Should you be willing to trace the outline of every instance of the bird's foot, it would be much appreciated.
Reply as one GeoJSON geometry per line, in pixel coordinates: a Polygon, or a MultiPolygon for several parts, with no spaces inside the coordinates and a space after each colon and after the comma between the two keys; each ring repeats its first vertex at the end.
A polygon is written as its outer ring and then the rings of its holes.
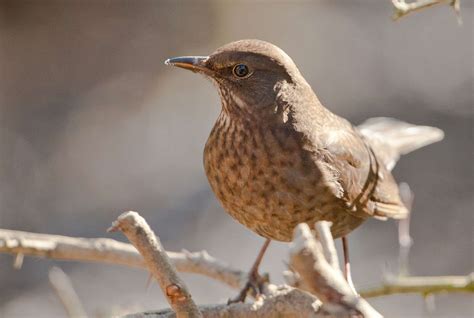
{"type": "Polygon", "coordinates": [[[236,297],[228,300],[227,304],[229,305],[235,303],[244,302],[249,294],[253,297],[257,298],[262,295],[263,295],[263,291],[265,286],[269,281],[269,275],[267,274],[261,275],[257,272],[253,273],[250,273],[248,280],[245,285],[236,297]]]}

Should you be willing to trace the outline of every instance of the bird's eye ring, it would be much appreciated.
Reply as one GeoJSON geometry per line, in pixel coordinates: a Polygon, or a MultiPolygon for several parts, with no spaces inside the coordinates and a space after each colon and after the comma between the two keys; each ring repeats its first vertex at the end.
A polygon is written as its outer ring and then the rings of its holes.
{"type": "Polygon", "coordinates": [[[236,77],[240,77],[241,78],[246,77],[249,73],[249,69],[247,65],[243,64],[236,64],[233,69],[233,73],[236,77]]]}

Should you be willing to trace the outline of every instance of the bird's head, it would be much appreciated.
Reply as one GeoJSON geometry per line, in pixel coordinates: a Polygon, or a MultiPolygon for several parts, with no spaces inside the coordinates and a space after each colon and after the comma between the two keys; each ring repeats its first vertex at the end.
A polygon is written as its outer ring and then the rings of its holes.
{"type": "Polygon", "coordinates": [[[224,109],[229,111],[236,110],[240,112],[251,113],[265,111],[275,111],[276,101],[282,89],[286,86],[302,82],[306,83],[291,58],[281,49],[270,43],[258,40],[240,40],[223,46],[208,56],[186,56],[167,59],[165,64],[172,65],[200,73],[211,79],[218,88],[224,109]]]}

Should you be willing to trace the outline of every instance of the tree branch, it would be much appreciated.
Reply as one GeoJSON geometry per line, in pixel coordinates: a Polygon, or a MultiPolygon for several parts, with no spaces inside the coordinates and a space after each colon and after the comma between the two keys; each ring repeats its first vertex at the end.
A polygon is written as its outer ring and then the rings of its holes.
{"type": "MultiPolygon", "coordinates": [[[[278,316],[303,317],[327,317],[328,314],[348,317],[361,314],[364,318],[383,317],[374,310],[366,301],[354,294],[344,278],[337,265],[330,265],[326,259],[323,251],[330,254],[335,251],[334,242],[330,234],[328,222],[322,222],[317,225],[318,237],[324,236],[327,246],[323,247],[320,242],[313,237],[307,224],[301,224],[296,228],[290,254],[290,264],[298,273],[312,294],[285,285],[277,286],[269,284],[266,289],[266,293],[252,304],[241,303],[229,305],[200,306],[203,317],[274,317],[278,316]],[[313,295],[317,295],[323,304],[318,300],[313,295]]],[[[146,312],[125,316],[129,318],[148,317],[174,317],[173,313],[167,309],[158,311],[146,312]]],[[[334,261],[334,255],[330,256],[334,261]]]]}
{"type": "MultiPolygon", "coordinates": [[[[323,241],[316,240],[311,233],[309,226],[304,223],[298,225],[295,229],[294,239],[290,248],[290,266],[296,271],[309,289],[308,291],[315,295],[323,302],[325,310],[334,315],[349,314],[349,315],[362,314],[364,318],[383,317],[378,312],[369,305],[366,301],[355,294],[346,281],[341,271],[334,268],[328,261],[324,255],[324,251],[328,251],[333,248],[321,246],[323,241]]],[[[326,227],[328,228],[322,231],[326,233],[330,230],[327,222],[319,222],[317,228],[326,227]]],[[[334,244],[331,236],[330,244],[334,244]]]]}
{"type": "MultiPolygon", "coordinates": [[[[301,290],[284,285],[281,286],[269,285],[271,292],[253,303],[236,303],[229,305],[224,305],[226,304],[199,306],[204,318],[225,318],[229,317],[236,318],[263,318],[286,317],[327,318],[328,316],[322,312],[318,312],[319,307],[318,300],[313,296],[301,290]]],[[[149,311],[124,316],[124,318],[172,318],[176,317],[170,309],[149,311]]]]}
{"type": "Polygon", "coordinates": [[[339,262],[337,252],[333,238],[330,230],[331,222],[324,221],[320,221],[315,224],[316,236],[319,240],[323,249],[325,258],[334,270],[340,271],[339,262]]]}
{"type": "MultiPolygon", "coordinates": [[[[145,264],[142,257],[132,245],[107,238],[85,238],[61,236],[0,229],[0,253],[7,253],[15,255],[27,255],[61,260],[95,262],[115,264],[139,268],[144,268],[145,264]]],[[[206,251],[194,252],[182,251],[184,252],[167,252],[168,256],[178,271],[203,275],[222,282],[235,289],[241,288],[246,281],[247,276],[245,272],[232,268],[211,256],[206,251]]]]}
{"type": "MultiPolygon", "coordinates": [[[[277,286],[269,284],[265,295],[252,304],[214,305],[200,307],[204,317],[272,317],[281,312],[294,316],[319,317],[326,315],[325,311],[332,312],[336,309],[348,311],[341,303],[350,303],[355,295],[343,296],[337,292],[346,281],[341,282],[339,287],[330,285],[334,273],[328,272],[330,279],[326,279],[327,285],[314,286],[316,281],[312,277],[321,265],[334,271],[337,266],[336,276],[342,276],[337,261],[337,256],[332,248],[335,245],[326,222],[315,225],[318,241],[305,231],[295,238],[295,243],[300,239],[300,246],[306,246],[304,237],[317,242],[316,253],[311,247],[306,255],[305,249],[300,249],[303,258],[307,258],[308,271],[299,269],[303,274],[297,271],[289,275],[302,291],[285,285],[277,286]],[[336,298],[326,297],[326,302],[322,308],[318,299],[302,290],[313,292],[319,288],[321,293],[336,295],[336,298]],[[318,259],[318,263],[311,263],[311,258],[318,259]]],[[[16,255],[17,266],[23,255],[44,257],[56,259],[99,262],[145,268],[144,260],[132,245],[106,238],[91,239],[32,233],[0,229],[0,252],[16,255]]],[[[362,292],[362,296],[367,298],[400,293],[414,293],[429,294],[441,292],[474,292],[473,273],[466,277],[408,277],[388,279],[383,286],[362,292]]],[[[167,252],[168,256],[178,271],[201,274],[223,282],[234,288],[240,288],[246,280],[245,272],[233,269],[215,259],[205,252],[192,253],[185,251],[181,253],[167,252]]],[[[169,310],[153,311],[154,317],[174,317],[174,313],[169,310]]],[[[294,271],[299,267],[292,262],[290,265],[294,271]]],[[[297,251],[293,245],[292,256],[297,251]]],[[[139,313],[129,317],[141,317],[139,313]]],[[[362,298],[357,298],[359,302],[365,303],[362,298]]]]}
{"type": "Polygon", "coordinates": [[[413,244],[413,240],[410,234],[410,223],[412,215],[412,210],[414,199],[414,194],[408,184],[402,181],[399,185],[400,196],[408,212],[406,218],[398,220],[398,233],[399,251],[398,274],[401,276],[407,276],[409,273],[409,256],[411,248],[413,244]]]}
{"type": "Polygon", "coordinates": [[[107,231],[122,231],[124,234],[137,249],[143,257],[146,264],[153,276],[158,282],[170,305],[178,318],[200,318],[202,315],[192,298],[186,286],[177,274],[171,263],[171,262],[159,239],[154,233],[144,219],[137,212],[126,212],[121,215],[113,222],[112,227],[107,231]]]}
{"type": "Polygon", "coordinates": [[[435,5],[444,4],[448,4],[452,6],[460,22],[460,0],[419,0],[409,3],[404,0],[392,0],[392,3],[395,9],[395,12],[392,19],[396,20],[407,15],[407,14],[421,10],[435,5]]]}
{"type": "Polygon", "coordinates": [[[466,276],[442,276],[436,277],[422,276],[418,277],[414,276],[408,277],[387,277],[384,284],[382,286],[364,291],[360,293],[362,297],[367,298],[383,296],[395,294],[418,293],[425,295],[446,292],[463,292],[474,293],[474,272],[466,276]]]}

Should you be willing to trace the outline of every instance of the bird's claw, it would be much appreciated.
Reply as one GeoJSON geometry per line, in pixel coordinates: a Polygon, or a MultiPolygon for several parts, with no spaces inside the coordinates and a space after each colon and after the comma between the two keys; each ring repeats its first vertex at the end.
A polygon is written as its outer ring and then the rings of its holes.
{"type": "Polygon", "coordinates": [[[263,294],[263,290],[265,285],[269,282],[269,275],[265,274],[262,276],[257,273],[249,274],[249,279],[238,295],[234,298],[229,299],[227,303],[228,305],[241,302],[245,302],[245,300],[249,293],[255,298],[257,298],[263,294]]]}

